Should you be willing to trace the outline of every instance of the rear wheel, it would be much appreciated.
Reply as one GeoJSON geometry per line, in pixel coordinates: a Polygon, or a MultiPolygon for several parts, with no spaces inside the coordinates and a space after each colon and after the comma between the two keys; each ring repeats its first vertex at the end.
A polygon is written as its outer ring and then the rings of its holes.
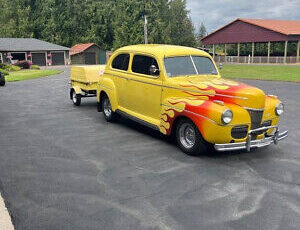
{"type": "Polygon", "coordinates": [[[79,106],[81,103],[81,95],[80,94],[76,94],[75,90],[72,90],[72,95],[71,93],[72,100],[74,105],[79,106]]]}
{"type": "Polygon", "coordinates": [[[194,156],[202,154],[208,151],[208,147],[202,137],[201,134],[198,129],[192,121],[188,119],[182,119],[177,123],[176,130],[176,137],[177,143],[181,150],[187,154],[190,155],[194,156]]]}
{"type": "Polygon", "coordinates": [[[110,101],[107,95],[104,95],[102,101],[102,109],[105,119],[109,122],[115,121],[119,117],[117,113],[113,112],[113,110],[112,110],[110,101]]]}

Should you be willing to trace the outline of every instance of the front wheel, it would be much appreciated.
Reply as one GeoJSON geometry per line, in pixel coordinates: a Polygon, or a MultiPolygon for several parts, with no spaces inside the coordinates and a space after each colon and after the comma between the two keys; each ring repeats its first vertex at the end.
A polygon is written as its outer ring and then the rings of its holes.
{"type": "Polygon", "coordinates": [[[194,156],[202,154],[208,151],[208,147],[203,139],[201,134],[198,129],[192,121],[188,119],[182,119],[177,123],[176,130],[176,138],[178,145],[183,152],[189,155],[190,155],[194,156]]]}
{"type": "Polygon", "coordinates": [[[114,112],[113,111],[111,107],[111,104],[109,98],[105,95],[102,101],[102,109],[104,116],[105,119],[109,122],[111,122],[117,120],[118,116],[118,114],[114,112]]]}

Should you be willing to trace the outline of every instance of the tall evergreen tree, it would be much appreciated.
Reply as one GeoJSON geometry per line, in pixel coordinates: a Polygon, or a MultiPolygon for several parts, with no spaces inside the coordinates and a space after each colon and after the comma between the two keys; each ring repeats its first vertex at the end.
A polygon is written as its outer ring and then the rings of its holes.
{"type": "Polygon", "coordinates": [[[201,22],[198,33],[197,34],[197,41],[200,45],[201,43],[201,39],[205,37],[206,35],[207,37],[207,31],[205,26],[203,22],[201,22]]]}
{"type": "Polygon", "coordinates": [[[170,33],[171,43],[173,44],[189,46],[194,46],[196,42],[195,34],[195,30],[190,17],[189,18],[189,13],[187,9],[186,8],[186,0],[171,0],[170,3],[170,33]]]}

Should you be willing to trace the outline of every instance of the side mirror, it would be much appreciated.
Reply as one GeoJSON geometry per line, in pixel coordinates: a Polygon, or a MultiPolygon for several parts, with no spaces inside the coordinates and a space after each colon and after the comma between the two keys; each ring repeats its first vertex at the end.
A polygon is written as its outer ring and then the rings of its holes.
{"type": "Polygon", "coordinates": [[[151,65],[149,70],[150,74],[154,76],[158,76],[160,71],[159,70],[155,65],[151,65]]]}
{"type": "Polygon", "coordinates": [[[220,62],[218,67],[220,71],[221,70],[223,66],[222,62],[221,64],[220,62]]]}

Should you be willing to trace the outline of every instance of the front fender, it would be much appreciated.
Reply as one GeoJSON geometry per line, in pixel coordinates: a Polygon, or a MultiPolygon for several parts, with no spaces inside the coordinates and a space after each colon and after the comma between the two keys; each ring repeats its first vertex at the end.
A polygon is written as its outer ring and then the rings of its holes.
{"type": "Polygon", "coordinates": [[[206,99],[188,98],[176,97],[165,99],[162,104],[162,110],[160,120],[160,131],[165,134],[169,135],[170,134],[175,120],[179,117],[186,117],[192,120],[199,130],[203,137],[207,142],[214,143],[225,143],[231,141],[231,126],[239,124],[250,124],[250,117],[247,111],[243,108],[237,105],[232,104],[228,104],[222,105],[206,99]],[[228,109],[231,109],[233,112],[233,119],[230,125],[224,125],[221,121],[221,117],[223,112],[228,109]]]}

